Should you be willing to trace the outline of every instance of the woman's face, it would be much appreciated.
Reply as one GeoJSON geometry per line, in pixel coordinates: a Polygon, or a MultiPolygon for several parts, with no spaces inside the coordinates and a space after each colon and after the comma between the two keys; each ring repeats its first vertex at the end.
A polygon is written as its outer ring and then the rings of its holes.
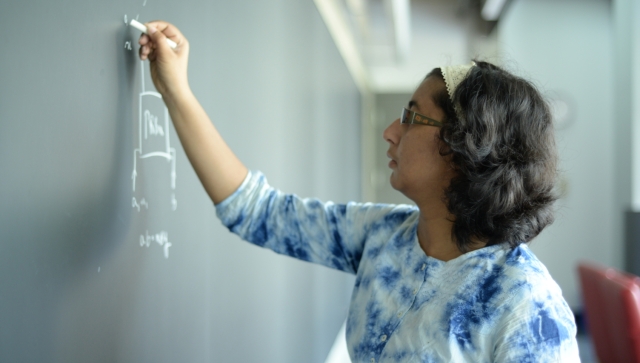
{"type": "MultiPolygon", "coordinates": [[[[424,203],[441,202],[444,191],[448,186],[454,172],[446,158],[441,156],[439,150],[439,137],[440,128],[436,127],[417,124],[401,124],[399,118],[389,125],[383,133],[383,137],[389,144],[387,155],[391,160],[388,165],[392,170],[390,181],[393,188],[401,192],[419,205],[424,203]]],[[[407,107],[409,109],[439,121],[444,120],[444,111],[436,105],[433,96],[445,89],[445,83],[438,77],[429,77],[422,82],[413,95],[407,107]]]]}

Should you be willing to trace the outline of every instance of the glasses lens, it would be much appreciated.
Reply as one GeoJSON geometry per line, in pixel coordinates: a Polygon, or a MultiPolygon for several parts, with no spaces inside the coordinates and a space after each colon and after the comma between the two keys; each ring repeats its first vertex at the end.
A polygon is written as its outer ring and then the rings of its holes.
{"type": "Polygon", "coordinates": [[[403,108],[401,113],[400,122],[403,124],[405,124],[409,122],[408,117],[409,111],[405,108],[403,108]]]}

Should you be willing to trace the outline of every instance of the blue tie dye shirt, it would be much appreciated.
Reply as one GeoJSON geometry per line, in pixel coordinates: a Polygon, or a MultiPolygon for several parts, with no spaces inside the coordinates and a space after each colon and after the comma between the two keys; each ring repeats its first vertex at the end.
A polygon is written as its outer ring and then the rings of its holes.
{"type": "Polygon", "coordinates": [[[247,241],[286,255],[355,274],[356,278],[347,323],[347,344],[352,361],[367,363],[382,362],[579,362],[573,315],[562,296],[561,291],[544,266],[524,244],[514,248],[498,245],[473,251],[446,262],[427,256],[420,247],[417,238],[418,210],[415,206],[348,203],[344,204],[324,203],[314,199],[302,199],[271,188],[262,174],[255,172],[249,174],[237,191],[217,206],[217,213],[224,225],[247,241]]]}

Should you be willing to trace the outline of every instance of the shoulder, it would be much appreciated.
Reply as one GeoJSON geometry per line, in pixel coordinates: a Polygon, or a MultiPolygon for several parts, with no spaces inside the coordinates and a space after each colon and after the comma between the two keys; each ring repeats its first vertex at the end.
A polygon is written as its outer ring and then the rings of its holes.
{"type": "Polygon", "coordinates": [[[504,253],[495,263],[500,266],[504,290],[512,315],[527,314],[556,316],[573,321],[573,315],[562,295],[562,290],[552,277],[545,266],[524,243],[514,248],[505,248],[504,253]],[[547,314],[548,308],[555,312],[547,314]]]}
{"type": "Polygon", "coordinates": [[[575,346],[575,339],[576,329],[573,314],[563,297],[561,289],[551,276],[546,268],[525,244],[507,250],[503,257],[502,263],[504,276],[506,297],[504,314],[500,320],[496,332],[500,348],[505,349],[511,356],[532,351],[537,351],[541,354],[548,354],[552,356],[567,354],[571,355],[575,346]]]}
{"type": "Polygon", "coordinates": [[[559,301],[564,302],[561,289],[552,277],[545,266],[525,244],[521,244],[513,248],[505,247],[505,252],[497,262],[501,265],[505,280],[510,282],[510,293],[515,296],[521,296],[522,299],[545,298],[550,298],[559,301]]]}
{"type": "Polygon", "coordinates": [[[467,253],[459,258],[448,262],[444,270],[443,283],[450,288],[455,296],[453,300],[461,303],[481,306],[491,326],[496,327],[496,323],[512,318],[516,315],[533,314],[536,306],[542,303],[560,308],[562,315],[573,316],[563,298],[561,289],[551,276],[546,268],[526,245],[522,245],[512,248],[507,245],[494,245],[467,253]]]}

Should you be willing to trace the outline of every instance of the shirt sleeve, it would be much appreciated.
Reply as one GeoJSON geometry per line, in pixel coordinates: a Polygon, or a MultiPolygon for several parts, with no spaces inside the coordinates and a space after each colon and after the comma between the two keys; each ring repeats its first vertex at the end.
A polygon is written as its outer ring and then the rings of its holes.
{"type": "Polygon", "coordinates": [[[576,338],[576,329],[572,312],[565,302],[547,297],[547,299],[526,299],[516,307],[514,307],[511,314],[507,314],[497,340],[494,362],[524,362],[549,363],[553,362],[580,363],[580,358],[576,338]]]}
{"type": "Polygon", "coordinates": [[[259,246],[269,248],[277,253],[356,274],[368,234],[374,227],[375,221],[383,218],[394,207],[390,205],[364,204],[355,203],[339,204],[331,202],[323,203],[316,199],[303,199],[291,194],[285,194],[269,186],[264,176],[259,172],[249,172],[242,184],[233,194],[216,206],[217,215],[225,226],[245,240],[259,246]]]}

